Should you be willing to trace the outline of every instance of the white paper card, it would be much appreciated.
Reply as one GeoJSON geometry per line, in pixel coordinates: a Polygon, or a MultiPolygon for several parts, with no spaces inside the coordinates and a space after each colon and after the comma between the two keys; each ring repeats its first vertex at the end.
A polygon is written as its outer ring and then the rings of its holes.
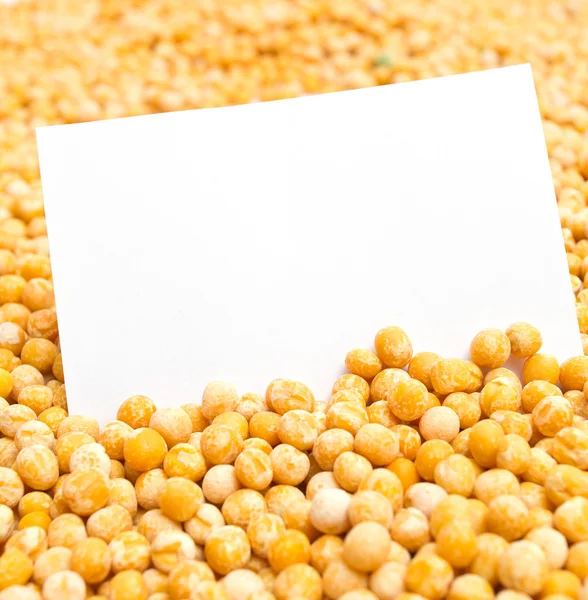
{"type": "Polygon", "coordinates": [[[350,348],[372,346],[375,331],[389,324],[401,325],[408,333],[416,351],[431,350],[446,356],[467,356],[470,340],[482,328],[526,320],[541,328],[545,351],[564,359],[582,353],[549,166],[530,67],[525,65],[466,75],[282,101],[42,128],[37,133],[70,413],[92,413],[103,422],[114,418],[119,404],[131,394],[146,394],[161,406],[200,401],[205,383],[219,378],[233,382],[239,391],[263,393],[269,381],[279,376],[309,383],[318,399],[326,399],[350,348]]]}

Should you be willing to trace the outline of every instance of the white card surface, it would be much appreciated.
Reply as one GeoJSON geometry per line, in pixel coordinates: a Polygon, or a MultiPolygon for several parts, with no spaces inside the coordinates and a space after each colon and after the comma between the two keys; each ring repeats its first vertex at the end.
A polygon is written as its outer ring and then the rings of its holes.
{"type": "Polygon", "coordinates": [[[162,407],[200,401],[206,382],[218,379],[232,381],[240,392],[263,392],[272,378],[295,378],[310,385],[318,399],[328,399],[333,381],[343,372],[345,353],[355,347],[371,347],[378,328],[394,324],[405,328],[416,351],[431,350],[446,356],[467,356],[471,339],[482,327],[501,327],[523,319],[539,326],[544,336],[543,350],[563,359],[582,353],[552,182],[530,67],[525,65],[477,73],[268,103],[163,114],[37,129],[37,135],[70,413],[94,414],[102,423],[115,418],[117,406],[131,394],[145,394],[162,407]]]}

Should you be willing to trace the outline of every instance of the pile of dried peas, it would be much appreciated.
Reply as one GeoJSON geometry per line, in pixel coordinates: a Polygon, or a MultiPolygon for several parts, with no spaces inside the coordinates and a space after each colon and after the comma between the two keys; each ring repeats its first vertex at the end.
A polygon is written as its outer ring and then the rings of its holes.
{"type": "Polygon", "coordinates": [[[34,136],[35,126],[274,99],[411,80],[525,62],[533,66],[583,344],[588,354],[588,6],[579,0],[518,2],[510,0],[177,0],[73,0],[22,2],[0,9],[0,398],[0,600],[104,598],[112,600],[304,599],[459,600],[588,599],[588,437],[586,389],[588,358],[577,357],[561,365],[540,351],[538,331],[527,325],[478,333],[471,346],[472,362],[443,359],[432,353],[413,354],[407,337],[399,328],[386,328],[376,336],[375,351],[353,350],[346,359],[349,374],[336,381],[331,398],[317,402],[304,384],[276,379],[264,396],[237,393],[225,383],[210,384],[200,405],[158,410],[150,399],[137,396],[124,402],[115,420],[100,431],[94,419],[68,414],[34,136]],[[525,361],[522,381],[501,366],[511,353],[525,361]]]}
{"type": "Polygon", "coordinates": [[[389,326],[376,333],[373,350],[352,349],[345,358],[348,373],[334,383],[330,400],[318,401],[304,383],[279,378],[270,383],[263,397],[252,392],[240,396],[230,384],[214,381],[205,388],[201,403],[158,409],[150,398],[135,395],[123,402],[115,419],[100,429],[95,417],[67,415],[64,384],[44,384],[44,372],[62,378],[56,346],[44,337],[32,338],[2,353],[0,419],[0,600],[134,600],[427,600],[577,600],[588,600],[588,355],[562,362],[541,351],[541,332],[528,323],[515,323],[505,331],[487,328],[473,337],[469,360],[445,358],[431,352],[414,353],[409,338],[400,327],[389,326]],[[522,360],[522,380],[503,364],[512,357],[522,360]]]}

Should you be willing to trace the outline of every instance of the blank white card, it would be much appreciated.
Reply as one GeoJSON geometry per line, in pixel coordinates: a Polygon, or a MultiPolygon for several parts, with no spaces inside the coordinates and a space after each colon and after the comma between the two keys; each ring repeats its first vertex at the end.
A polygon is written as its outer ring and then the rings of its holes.
{"type": "Polygon", "coordinates": [[[416,351],[431,350],[446,356],[467,356],[471,339],[479,329],[525,320],[540,326],[546,351],[562,359],[582,353],[550,171],[530,66],[526,65],[445,78],[259,104],[161,114],[99,122],[39,128],[37,134],[70,413],[92,413],[103,422],[115,418],[117,406],[131,394],[147,394],[160,406],[199,402],[206,383],[217,379],[232,381],[240,392],[262,392],[274,377],[296,378],[310,385],[318,399],[327,399],[333,382],[341,373],[348,349],[372,346],[376,330],[392,324],[405,328],[416,351]]]}

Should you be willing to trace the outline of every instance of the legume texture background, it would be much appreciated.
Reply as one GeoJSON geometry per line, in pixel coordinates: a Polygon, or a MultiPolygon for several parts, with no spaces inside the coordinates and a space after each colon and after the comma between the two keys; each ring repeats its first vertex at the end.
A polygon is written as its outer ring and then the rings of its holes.
{"type": "MultiPolygon", "coordinates": [[[[412,352],[409,338],[399,327],[383,324],[370,349],[351,349],[345,360],[349,373],[335,382],[331,399],[316,399],[303,383],[276,379],[264,394],[242,394],[220,382],[209,384],[200,403],[158,410],[152,399],[130,397],[101,431],[93,418],[68,413],[34,132],[38,126],[261,101],[393,83],[531,62],[538,94],[582,341],[588,353],[588,206],[588,2],[540,0],[270,0],[20,1],[0,5],[0,600],[198,600],[217,599],[466,600],[586,600],[588,596],[588,495],[587,356],[561,364],[541,352],[541,334],[529,324],[514,324],[507,331],[485,330],[471,340],[471,362],[412,352]],[[522,378],[501,366],[512,355],[522,362],[522,378]]],[[[108,356],[104,357],[104,377],[108,377],[108,356]]]]}

